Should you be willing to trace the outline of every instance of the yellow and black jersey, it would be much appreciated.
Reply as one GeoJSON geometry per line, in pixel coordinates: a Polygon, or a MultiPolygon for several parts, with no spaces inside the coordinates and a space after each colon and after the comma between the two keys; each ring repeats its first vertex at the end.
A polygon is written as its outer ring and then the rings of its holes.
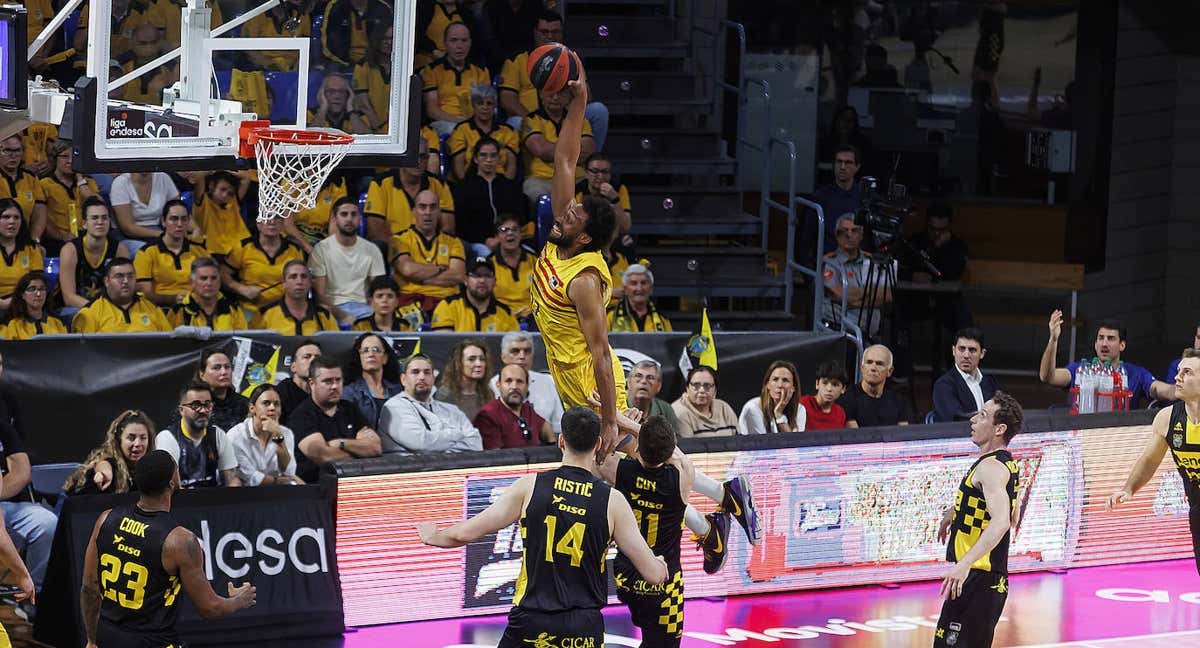
{"type": "Polygon", "coordinates": [[[30,222],[35,204],[46,204],[46,197],[40,178],[19,168],[15,177],[11,177],[0,171],[0,198],[13,198],[21,208],[27,226],[30,222]]]}
{"type": "MultiPolygon", "coordinates": [[[[265,38],[310,38],[312,18],[305,12],[298,11],[289,3],[284,3],[291,15],[282,20],[277,17],[274,10],[259,15],[244,23],[241,28],[241,37],[246,38],[256,37],[265,38]]],[[[259,53],[265,57],[270,70],[279,71],[295,71],[298,64],[298,54],[292,50],[264,50],[259,53]]]]}
{"type": "Polygon", "coordinates": [[[116,257],[120,246],[107,237],[104,241],[104,250],[98,258],[94,258],[87,253],[84,237],[79,237],[65,244],[75,247],[76,265],[74,274],[76,294],[90,301],[100,296],[104,289],[104,277],[107,264],[110,260],[116,257]]]}
{"type": "Polygon", "coordinates": [[[448,13],[441,2],[435,2],[433,9],[432,16],[425,32],[425,36],[431,41],[436,50],[445,50],[445,30],[450,24],[464,22],[461,14],[458,10],[453,10],[448,13]]]}
{"type": "Polygon", "coordinates": [[[241,216],[240,207],[236,198],[232,198],[223,206],[218,205],[206,195],[197,196],[192,216],[204,235],[205,239],[204,244],[211,254],[223,256],[230,254],[245,239],[250,237],[250,233],[241,216]]]}
{"type": "MultiPolygon", "coordinates": [[[[415,203],[415,194],[410,196],[404,189],[398,170],[385,177],[372,181],[368,188],[366,201],[363,212],[366,216],[386,219],[390,231],[394,234],[401,234],[414,224],[413,211],[415,203]]],[[[441,212],[448,214],[454,214],[454,201],[449,187],[439,179],[427,173],[422,179],[418,192],[427,189],[432,190],[438,197],[441,212]]]]}
{"type": "Polygon", "coordinates": [[[40,249],[37,245],[30,243],[22,247],[15,248],[11,254],[0,245],[0,298],[12,297],[19,279],[25,274],[34,270],[44,270],[44,259],[40,249]]]}
{"type": "Polygon", "coordinates": [[[53,316],[45,315],[39,320],[24,318],[15,318],[9,321],[3,330],[3,338],[11,340],[22,340],[31,338],[37,335],[67,334],[68,332],[61,320],[53,316]]]}
{"type": "Polygon", "coordinates": [[[163,566],[162,552],[169,535],[178,525],[168,511],[144,511],[135,504],[125,504],[113,508],[98,531],[96,541],[101,599],[100,616],[102,620],[127,632],[171,639],[175,638],[175,623],[178,616],[181,582],[178,576],[169,574],[163,566]]]}
{"type": "MultiPolygon", "coordinates": [[[[150,21],[164,31],[164,40],[169,46],[167,50],[179,46],[181,39],[181,30],[182,14],[179,4],[174,0],[156,0],[149,7],[147,15],[150,21]]],[[[223,24],[223,17],[219,2],[212,0],[208,1],[206,7],[211,10],[210,23],[210,28],[214,29],[223,24]]]]}
{"type": "MultiPolygon", "coordinates": [[[[663,557],[672,572],[680,570],[680,541],[687,502],[682,499],[680,489],[680,473],[677,467],[668,463],[653,469],[645,468],[638,459],[625,457],[618,462],[614,488],[626,496],[630,504],[642,535],[654,553],[663,557]]],[[[618,560],[627,560],[624,555],[619,553],[618,560]]]]}
{"type": "Polygon", "coordinates": [[[470,99],[470,91],[473,84],[490,85],[492,76],[488,70],[466,61],[462,70],[455,69],[445,57],[433,62],[420,71],[425,93],[438,92],[438,106],[445,112],[460,117],[466,117],[473,114],[473,108],[470,99]]]}
{"type": "Polygon", "coordinates": [[[570,610],[603,608],[607,602],[606,552],[611,537],[607,514],[610,487],[582,467],[565,466],[536,475],[532,494],[521,518],[520,530],[524,545],[521,566],[514,593],[513,604],[522,609],[543,612],[560,612],[570,610]]]}
{"type": "Polygon", "coordinates": [[[267,252],[256,238],[247,238],[223,260],[234,272],[240,282],[261,289],[261,295],[252,302],[256,308],[263,308],[283,298],[282,277],[283,269],[286,264],[294,260],[305,261],[304,251],[284,237],[279,249],[272,255],[267,252]]]}
{"type": "Polygon", "coordinates": [[[411,332],[419,330],[420,326],[425,323],[424,315],[418,303],[414,303],[399,308],[395,311],[390,327],[383,327],[378,323],[373,315],[356,320],[351,330],[363,332],[411,332]]]}
{"type": "Polygon", "coordinates": [[[432,330],[463,332],[505,332],[519,330],[519,325],[508,308],[493,298],[488,307],[482,312],[477,310],[462,293],[445,298],[439,302],[432,313],[431,326],[432,330]]]}
{"type": "Polygon", "coordinates": [[[335,331],[339,330],[337,322],[331,312],[309,300],[305,314],[300,318],[295,318],[281,301],[262,310],[250,324],[250,328],[274,330],[286,336],[305,336],[314,334],[320,331],[335,331]]]}
{"type": "Polygon", "coordinates": [[[493,293],[496,299],[509,308],[515,316],[521,317],[528,313],[531,307],[532,276],[536,262],[536,256],[522,248],[517,265],[513,267],[508,265],[501,254],[492,255],[492,263],[496,281],[493,293]]]}
{"type": "MultiPolygon", "coordinates": [[[[528,138],[534,135],[542,135],[548,143],[553,144],[557,142],[562,122],[553,120],[544,110],[539,109],[525,116],[521,125],[520,140],[523,148],[528,138]]],[[[548,179],[552,178],[554,173],[554,164],[530,154],[524,156],[526,177],[534,177],[548,179]]],[[[588,121],[584,120],[582,126],[582,137],[592,138],[592,130],[588,121]]],[[[583,170],[581,166],[576,166],[576,180],[581,179],[583,175],[583,170]]],[[[584,160],[580,160],[578,164],[583,164],[584,160]]]]}
{"type": "MultiPolygon", "coordinates": [[[[51,173],[40,180],[46,200],[47,210],[47,222],[62,232],[78,237],[82,224],[83,209],[82,208],[83,198],[77,186],[64,184],[58,177],[51,173]]],[[[87,186],[95,196],[99,194],[99,187],[92,178],[86,177],[87,186]]]]}
{"type": "Polygon", "coordinates": [[[533,85],[528,74],[528,60],[529,52],[522,52],[502,63],[499,87],[500,91],[507,90],[517,93],[519,101],[526,111],[532,113],[540,107],[538,90],[533,85]]]}
{"type": "MultiPolygon", "coordinates": [[[[162,90],[170,86],[179,79],[178,65],[168,63],[161,65],[157,68],[125,84],[119,91],[119,98],[131,102],[152,105],[161,105],[163,100],[162,90]]],[[[129,73],[143,65],[134,59],[123,64],[122,68],[125,73],[129,73]]]]}
{"type": "Polygon", "coordinates": [[[173,305],[168,314],[168,320],[175,327],[181,326],[206,327],[219,331],[237,331],[249,329],[245,316],[237,303],[220,296],[211,315],[205,312],[195,300],[193,295],[189,293],[181,303],[173,305]]]}
{"type": "Polygon", "coordinates": [[[647,313],[643,316],[639,316],[629,305],[627,299],[621,299],[616,306],[608,311],[607,318],[609,332],[669,332],[674,330],[668,318],[657,311],[653,303],[649,301],[647,313]]]}
{"type": "Polygon", "coordinates": [[[1200,505],[1200,424],[1192,423],[1186,414],[1185,403],[1177,402],[1172,407],[1168,431],[1166,439],[1173,459],[1184,484],[1184,490],[1188,503],[1194,507],[1200,505]]]}
{"type": "Polygon", "coordinates": [[[191,264],[197,259],[211,256],[205,246],[197,244],[185,239],[178,254],[170,250],[161,238],[154,243],[142,247],[134,257],[133,262],[137,280],[152,282],[154,292],[163,295],[174,295],[187,292],[191,289],[190,278],[191,264]]]}
{"type": "MultiPolygon", "coordinates": [[[[956,496],[953,521],[951,526],[946,555],[947,561],[956,563],[971,550],[991,521],[983,491],[972,480],[977,467],[984,461],[992,457],[1006,466],[1010,473],[1006,488],[1011,519],[1016,520],[1016,491],[1020,469],[1008,449],[1001,449],[983,455],[973,464],[960,484],[956,496]]],[[[1008,552],[1011,532],[1006,530],[1004,536],[994,548],[971,565],[972,569],[1002,574],[1007,573],[1008,552]]]]}
{"type": "MultiPolygon", "coordinates": [[[[57,129],[53,124],[35,122],[20,133],[24,150],[22,166],[27,167],[36,164],[49,161],[53,165],[55,161],[48,159],[48,145],[59,137],[57,129]]],[[[32,31],[34,23],[30,22],[29,26],[30,32],[30,41],[33,37],[32,31]]],[[[26,2],[27,8],[30,3],[26,2]]]]}
{"type": "MultiPolygon", "coordinates": [[[[614,207],[621,209],[627,212],[631,210],[631,204],[629,194],[625,185],[619,183],[613,187],[618,194],[617,201],[610,201],[614,207]]],[[[589,193],[589,188],[586,179],[576,182],[575,192],[576,190],[575,199],[577,203],[582,203],[584,196],[589,193]]],[[[604,196],[596,196],[601,199],[605,200],[604,196]]]]}
{"type": "Polygon", "coordinates": [[[387,133],[390,113],[390,69],[385,69],[367,62],[361,62],[354,67],[352,79],[352,87],[356,93],[366,93],[371,106],[378,121],[376,133],[387,133]]]}
{"type": "MultiPolygon", "coordinates": [[[[388,257],[389,266],[394,268],[396,260],[402,256],[409,256],[416,262],[429,265],[449,266],[452,259],[465,260],[465,252],[461,239],[440,232],[432,239],[426,239],[412,226],[397,235],[393,236],[389,244],[388,257]]],[[[423,295],[436,298],[443,298],[453,295],[460,289],[456,286],[438,286],[414,283],[394,272],[394,277],[399,284],[401,293],[423,295]]]]}
{"type": "MultiPolygon", "coordinates": [[[[113,60],[122,61],[132,55],[133,34],[135,29],[141,25],[148,24],[161,28],[160,24],[155,22],[149,4],[143,0],[131,0],[128,5],[128,9],[125,15],[117,19],[110,32],[109,57],[113,60]]],[[[90,3],[84,2],[77,28],[87,34],[89,22],[90,3]]]]}
{"type": "Polygon", "coordinates": [[[457,125],[450,134],[447,144],[451,157],[463,154],[468,167],[474,162],[474,148],[478,141],[485,137],[490,137],[498,142],[501,147],[501,153],[500,163],[497,168],[497,173],[504,174],[509,165],[515,165],[519,155],[519,139],[516,131],[506,124],[497,120],[493,122],[493,128],[489,131],[484,131],[472,118],[457,125]]]}
{"type": "Polygon", "coordinates": [[[348,191],[346,181],[344,177],[333,178],[321,188],[316,198],[314,207],[301,210],[292,217],[294,223],[310,244],[314,244],[328,236],[328,226],[332,211],[333,204],[339,199],[348,196],[348,191]]]}
{"type": "Polygon", "coordinates": [[[75,333],[118,333],[169,332],[172,328],[163,311],[138,293],[129,307],[123,308],[110,301],[106,295],[95,299],[77,313],[72,320],[72,328],[75,333]]]}

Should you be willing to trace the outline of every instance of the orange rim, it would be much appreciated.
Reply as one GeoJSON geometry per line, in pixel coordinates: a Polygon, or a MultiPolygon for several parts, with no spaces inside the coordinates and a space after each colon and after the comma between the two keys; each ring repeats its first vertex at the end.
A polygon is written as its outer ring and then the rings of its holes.
{"type": "Polygon", "coordinates": [[[341,145],[353,144],[354,139],[352,135],[316,130],[277,128],[271,128],[268,120],[244,121],[239,128],[240,144],[237,155],[242,158],[255,158],[254,145],[259,141],[271,144],[341,145]]]}

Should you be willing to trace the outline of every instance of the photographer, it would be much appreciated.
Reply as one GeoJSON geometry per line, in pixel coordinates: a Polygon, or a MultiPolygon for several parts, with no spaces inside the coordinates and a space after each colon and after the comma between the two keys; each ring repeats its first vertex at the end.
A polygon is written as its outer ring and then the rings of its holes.
{"type": "Polygon", "coordinates": [[[825,255],[823,276],[825,295],[822,318],[827,322],[839,327],[842,321],[843,275],[845,279],[845,318],[864,329],[864,334],[871,338],[876,338],[880,327],[881,313],[879,307],[892,301],[891,287],[884,281],[885,268],[876,266],[869,253],[861,251],[864,229],[862,225],[857,224],[853,213],[843,213],[836,221],[835,235],[838,249],[825,255]]]}

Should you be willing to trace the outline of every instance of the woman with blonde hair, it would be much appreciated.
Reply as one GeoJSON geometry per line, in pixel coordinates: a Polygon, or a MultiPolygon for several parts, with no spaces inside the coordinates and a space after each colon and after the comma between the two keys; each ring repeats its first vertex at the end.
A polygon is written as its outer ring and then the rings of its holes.
{"type": "Polygon", "coordinates": [[[765,374],[760,395],[750,400],[743,406],[738,422],[738,433],[744,435],[804,431],[806,422],[806,412],[799,404],[800,395],[798,371],[791,362],[780,360],[772,363],[765,374]]]}
{"type": "Polygon", "coordinates": [[[494,364],[488,348],[484,342],[478,339],[466,339],[455,346],[451,351],[448,361],[437,382],[438,389],[434,395],[435,399],[455,405],[472,421],[481,408],[496,397],[489,383],[490,379],[494,372],[494,364]]]}
{"type": "Polygon", "coordinates": [[[107,430],[104,443],[90,452],[87,458],[64,484],[64,490],[72,494],[124,493],[138,490],[133,478],[133,466],[140,459],[155,449],[155,425],[144,412],[137,410],[126,410],[114,419],[107,430]]]}

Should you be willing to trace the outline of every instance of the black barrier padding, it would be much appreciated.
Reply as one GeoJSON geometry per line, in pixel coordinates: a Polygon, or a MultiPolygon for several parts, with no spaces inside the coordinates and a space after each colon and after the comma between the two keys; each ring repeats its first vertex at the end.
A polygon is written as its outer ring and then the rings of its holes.
{"type": "MultiPolygon", "coordinates": [[[[966,421],[917,425],[814,431],[791,433],[681,439],[678,445],[683,452],[692,454],[789,448],[969,437],[969,425],[966,421]]],[[[328,465],[326,469],[341,478],[404,473],[440,471],[484,467],[552,463],[561,460],[561,452],[554,446],[538,447],[467,453],[443,453],[416,455],[386,455],[375,459],[338,462],[328,465]]],[[[1025,410],[1023,435],[1054,431],[1144,425],[1152,421],[1157,411],[1147,410],[1069,416],[1064,409],[1025,410]]]]}
{"type": "MultiPolygon", "coordinates": [[[[0,341],[4,362],[3,385],[17,396],[26,425],[26,444],[34,464],[82,460],[93,447],[99,446],[109,423],[124,409],[142,409],[163,429],[177,410],[178,390],[192,377],[202,350],[227,346],[232,334],[222,333],[205,340],[161,334],[40,336],[24,341],[0,341]]],[[[721,377],[720,396],[735,407],[759,394],[763,373],[772,360],[785,359],[797,364],[802,385],[813,385],[815,368],[822,360],[844,358],[848,344],[842,335],[801,332],[724,332],[715,334],[721,377]]],[[[678,361],[690,333],[626,333],[610,335],[611,345],[628,366],[644,356],[660,362],[663,369],[662,399],[674,400],[683,390],[678,361]]],[[[452,347],[468,336],[485,340],[498,360],[501,334],[426,333],[393,337],[420,339],[421,351],[432,357],[440,370],[452,347]]],[[[332,332],[315,335],[325,353],[345,362],[359,333],[332,332]]],[[[262,330],[237,334],[283,347],[282,363],[300,339],[262,330]]],[[[538,340],[535,369],[545,370],[545,352],[538,340]]]]}
{"type": "MultiPolygon", "coordinates": [[[[337,635],[344,631],[341,590],[336,563],[333,506],[336,490],[332,483],[325,481],[318,485],[204,489],[177,493],[172,501],[172,515],[201,539],[201,531],[196,520],[208,520],[210,530],[207,563],[214,573],[213,585],[218,594],[226,595],[226,582],[252,582],[258,590],[257,605],[222,619],[202,620],[184,593],[177,628],[187,645],[224,645],[233,637],[244,642],[337,635]],[[271,548],[288,552],[289,536],[302,526],[312,528],[318,524],[325,529],[324,541],[328,573],[301,574],[290,562],[275,576],[267,576],[252,569],[244,577],[230,578],[208,560],[216,556],[219,531],[244,533],[252,547],[263,528],[271,528],[282,534],[283,544],[271,548]],[[249,514],[266,523],[255,529],[232,524],[246,519],[249,514]],[[224,518],[226,526],[217,526],[224,518]]],[[[79,600],[86,543],[101,511],[137,500],[136,494],[75,496],[67,499],[60,516],[44,586],[39,596],[34,638],[51,646],[76,646],[85,643],[79,600]]],[[[323,559],[308,536],[295,544],[297,554],[310,564],[323,559]]],[[[248,566],[273,557],[256,554],[243,562],[248,566]]],[[[238,549],[225,549],[226,555],[238,549]]]]}

